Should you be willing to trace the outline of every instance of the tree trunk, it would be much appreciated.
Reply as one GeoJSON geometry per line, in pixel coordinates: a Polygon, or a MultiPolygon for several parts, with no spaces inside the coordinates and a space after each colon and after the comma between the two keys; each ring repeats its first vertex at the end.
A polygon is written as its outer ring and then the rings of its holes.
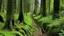
{"type": "Polygon", "coordinates": [[[19,11],[19,17],[18,19],[21,23],[24,19],[22,9],[22,0],[20,0],[20,11],[19,9],[20,13],[19,11]]]}
{"type": "Polygon", "coordinates": [[[19,8],[20,2],[19,4],[20,0],[16,0],[16,13],[20,12],[19,11],[19,10],[20,6],[19,8]]]}
{"type": "Polygon", "coordinates": [[[28,12],[27,11],[27,2],[28,1],[24,0],[24,13],[28,12]]]}
{"type": "Polygon", "coordinates": [[[23,0],[24,6],[24,13],[28,14],[26,13],[30,12],[30,3],[31,5],[30,0],[23,0]]]}
{"type": "Polygon", "coordinates": [[[5,4],[4,0],[2,0],[1,8],[1,12],[4,12],[4,2],[5,4]]]}
{"type": "Polygon", "coordinates": [[[35,0],[35,3],[34,12],[32,13],[36,14],[38,6],[39,6],[38,3],[39,5],[39,1],[37,0],[35,0]]]}
{"type": "Polygon", "coordinates": [[[46,0],[41,0],[41,7],[40,12],[41,12],[43,17],[47,16],[46,15],[46,0]]]}
{"type": "Polygon", "coordinates": [[[30,12],[30,0],[28,0],[27,3],[27,12],[30,12]]]}
{"type": "Polygon", "coordinates": [[[2,0],[0,0],[0,13],[1,11],[2,0]]]}
{"type": "Polygon", "coordinates": [[[7,4],[8,0],[4,0],[4,9],[5,11],[3,12],[7,12],[7,4]]]}
{"type": "Polygon", "coordinates": [[[12,10],[13,8],[12,12],[12,16],[13,18],[11,18],[12,24],[14,27],[15,25],[14,24],[14,14],[16,11],[16,0],[12,0],[13,5],[12,3],[12,10]]]}
{"type": "Polygon", "coordinates": [[[7,5],[7,16],[4,28],[2,29],[7,29],[12,30],[12,13],[13,15],[12,8],[12,0],[8,0],[7,5]]]}
{"type": "Polygon", "coordinates": [[[60,5],[60,0],[54,0],[54,7],[53,18],[52,16],[53,20],[57,18],[60,18],[59,13],[60,7],[59,9],[60,5]]]}
{"type": "Polygon", "coordinates": [[[12,3],[13,7],[13,12],[16,12],[16,0],[14,0],[12,1],[13,5],[12,3]]]}
{"type": "Polygon", "coordinates": [[[50,13],[50,0],[49,1],[49,15],[50,13]]]}

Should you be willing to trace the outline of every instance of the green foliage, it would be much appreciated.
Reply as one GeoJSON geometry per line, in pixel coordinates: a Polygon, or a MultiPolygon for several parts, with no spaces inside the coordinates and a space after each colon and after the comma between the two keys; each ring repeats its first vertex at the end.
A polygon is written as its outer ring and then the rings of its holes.
{"type": "Polygon", "coordinates": [[[8,31],[0,30],[0,36],[4,36],[2,35],[7,36],[16,36],[17,34],[21,36],[23,36],[20,32],[16,31],[8,31]]]}
{"type": "MultiPolygon", "coordinates": [[[[40,19],[41,15],[37,15],[39,16],[37,16],[33,18],[37,20],[40,19]]],[[[34,14],[33,16],[35,16],[34,14]]]]}
{"type": "Polygon", "coordinates": [[[60,36],[64,36],[64,31],[62,30],[60,31],[63,33],[59,33],[60,36]]]}
{"type": "MultiPolygon", "coordinates": [[[[50,0],[50,13],[49,10],[49,5],[47,1],[46,6],[47,4],[46,8],[46,12],[47,16],[46,17],[42,17],[40,11],[40,7],[38,8],[37,8],[36,12],[37,10],[36,14],[33,14],[33,16],[36,21],[39,25],[39,26],[41,29],[45,29],[45,30],[48,34],[55,33],[53,34],[60,32],[62,28],[62,33],[59,33],[60,36],[64,36],[64,30],[63,32],[64,26],[63,28],[64,22],[64,11],[60,11],[60,19],[52,20],[52,15],[49,14],[52,14],[53,10],[53,4],[54,0],[50,0]],[[40,16],[39,14],[40,13],[40,16]]],[[[35,33],[36,27],[33,26],[32,23],[31,13],[33,12],[33,8],[34,2],[33,3],[34,0],[29,1],[31,2],[27,1],[28,2],[30,3],[30,11],[32,11],[26,14],[24,14],[26,12],[23,11],[24,20],[25,23],[23,24],[24,23],[20,23],[18,22],[17,24],[17,22],[19,14],[18,11],[19,13],[19,8],[18,8],[20,4],[19,3],[18,1],[17,3],[18,0],[15,1],[17,2],[16,6],[17,8],[16,9],[16,13],[14,13],[14,18],[16,27],[12,29],[14,30],[12,31],[1,30],[5,24],[5,23],[1,23],[0,21],[0,36],[4,35],[7,36],[16,36],[17,34],[21,36],[33,36],[34,31],[35,33]],[[18,30],[17,32],[15,28],[19,29],[18,30]]],[[[4,9],[4,14],[2,11],[0,14],[3,18],[6,23],[6,12],[4,9]]],[[[62,0],[60,0],[60,7],[64,8],[64,3],[63,5],[62,0]]],[[[23,9],[21,9],[24,10],[24,6],[23,4],[25,3],[22,3],[23,6],[22,7],[23,9]]],[[[23,0],[23,2],[24,2],[24,1],[23,0]]],[[[26,1],[25,0],[25,2],[26,2],[26,1]]]]}
{"type": "Polygon", "coordinates": [[[25,24],[23,25],[22,26],[20,24],[17,24],[17,26],[20,29],[20,32],[23,32],[23,34],[28,36],[32,36],[35,30],[36,30],[36,27],[32,26],[32,20],[30,15],[31,13],[24,14],[24,21],[25,21],[25,24]],[[21,29],[24,29],[24,30],[21,29]],[[26,31],[26,33],[25,32],[26,31]],[[24,31],[25,30],[25,31],[24,31]]]}
{"type": "Polygon", "coordinates": [[[44,23],[48,23],[52,22],[52,16],[46,16],[48,17],[43,17],[38,20],[38,21],[42,21],[44,23]]]}
{"type": "Polygon", "coordinates": [[[5,24],[0,22],[0,31],[4,25],[5,24]]]}
{"type": "MultiPolygon", "coordinates": [[[[45,28],[48,34],[53,33],[55,34],[56,33],[60,32],[62,28],[62,27],[64,24],[64,17],[60,17],[60,19],[52,20],[52,16],[48,16],[40,18],[40,15],[36,16],[33,18],[38,21],[36,22],[39,22],[41,26],[40,26],[43,30],[45,28]],[[45,24],[44,25],[44,23],[45,23],[45,24]],[[44,28],[44,26],[45,26],[45,27],[44,28]]],[[[61,15],[63,15],[62,13],[61,15]]]]}
{"type": "MultiPolygon", "coordinates": [[[[21,23],[17,24],[18,16],[20,15],[18,13],[14,13],[14,20],[15,20],[15,25],[17,26],[15,28],[13,28],[13,31],[6,31],[6,30],[1,30],[5,24],[0,22],[0,36],[5,35],[5,36],[9,36],[10,35],[10,36],[16,36],[17,34],[21,36],[32,36],[35,30],[36,30],[36,27],[32,26],[32,20],[30,15],[31,13],[27,13],[27,15],[26,14],[24,14],[24,20],[26,22],[26,24],[21,23]],[[15,28],[18,28],[19,29],[19,31],[16,31],[15,28]],[[23,30],[23,29],[25,29],[23,30]],[[26,30],[24,31],[24,30],[26,30]],[[22,24],[23,24],[23,25],[22,24]],[[25,32],[26,31],[26,32],[25,32]]],[[[6,12],[5,12],[1,14],[3,16],[4,21],[6,21],[6,12]],[[4,17],[5,17],[5,18],[4,17]]]]}
{"type": "Polygon", "coordinates": [[[3,18],[4,21],[6,21],[6,11],[4,9],[4,14],[2,11],[0,14],[3,18]]]}
{"type": "Polygon", "coordinates": [[[61,12],[60,13],[60,17],[64,17],[64,11],[63,11],[61,12]]]}
{"type": "Polygon", "coordinates": [[[30,14],[32,13],[28,13],[26,14],[28,15],[24,14],[24,20],[26,24],[31,25],[32,25],[32,21],[31,16],[30,14]]]}

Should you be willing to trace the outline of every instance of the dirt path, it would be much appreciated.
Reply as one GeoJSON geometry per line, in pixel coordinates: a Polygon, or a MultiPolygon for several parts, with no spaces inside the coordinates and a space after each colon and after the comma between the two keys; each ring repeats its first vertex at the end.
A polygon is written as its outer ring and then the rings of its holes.
{"type": "Polygon", "coordinates": [[[39,25],[36,24],[34,20],[32,20],[34,26],[38,27],[36,31],[34,32],[34,36],[43,36],[41,31],[41,27],[40,29],[39,25]]]}
{"type": "Polygon", "coordinates": [[[32,24],[37,27],[36,31],[34,32],[34,36],[47,36],[46,32],[44,33],[42,33],[40,26],[41,25],[37,25],[39,24],[33,19],[32,20],[32,24]]]}
{"type": "Polygon", "coordinates": [[[34,36],[43,36],[41,31],[42,30],[38,29],[34,32],[34,36]]]}
{"type": "Polygon", "coordinates": [[[45,32],[44,35],[41,30],[40,25],[39,26],[37,22],[35,22],[35,20],[33,18],[32,14],[34,13],[31,13],[31,16],[30,16],[32,20],[32,25],[37,27],[36,31],[34,32],[34,36],[47,36],[45,32]]]}

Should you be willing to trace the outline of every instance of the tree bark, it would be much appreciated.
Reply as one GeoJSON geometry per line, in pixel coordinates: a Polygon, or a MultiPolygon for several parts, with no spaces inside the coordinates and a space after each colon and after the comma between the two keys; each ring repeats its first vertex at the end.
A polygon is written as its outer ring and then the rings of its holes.
{"type": "Polygon", "coordinates": [[[30,12],[30,3],[31,5],[30,0],[23,0],[24,4],[24,13],[28,14],[26,13],[30,12]]]}
{"type": "Polygon", "coordinates": [[[19,11],[19,18],[18,19],[21,23],[24,19],[22,9],[22,0],[20,0],[20,9],[19,7],[20,11],[19,9],[20,13],[19,11]]]}
{"type": "Polygon", "coordinates": [[[12,30],[13,26],[12,28],[13,25],[12,24],[12,17],[13,19],[12,14],[13,14],[12,9],[12,0],[8,0],[7,5],[7,12],[6,16],[7,16],[4,28],[2,29],[7,29],[12,30]]]}
{"type": "Polygon", "coordinates": [[[1,11],[2,0],[0,0],[0,13],[1,11]]]}
{"type": "Polygon", "coordinates": [[[57,18],[60,18],[59,13],[60,7],[59,9],[60,5],[60,0],[54,0],[54,6],[53,17],[52,16],[53,20],[57,18]]]}
{"type": "Polygon", "coordinates": [[[13,5],[12,3],[13,7],[13,12],[16,12],[16,0],[14,0],[12,1],[13,5]]]}
{"type": "Polygon", "coordinates": [[[46,15],[46,0],[41,0],[41,5],[40,12],[41,12],[43,17],[47,16],[46,15]]]}
{"type": "Polygon", "coordinates": [[[35,3],[34,12],[32,13],[36,14],[38,6],[39,6],[38,3],[39,5],[39,1],[37,0],[35,0],[35,3]]]}
{"type": "Polygon", "coordinates": [[[4,2],[5,4],[4,0],[2,0],[1,8],[1,12],[4,12],[4,2]]]}
{"type": "Polygon", "coordinates": [[[50,0],[49,1],[49,15],[50,13],[50,0]]]}

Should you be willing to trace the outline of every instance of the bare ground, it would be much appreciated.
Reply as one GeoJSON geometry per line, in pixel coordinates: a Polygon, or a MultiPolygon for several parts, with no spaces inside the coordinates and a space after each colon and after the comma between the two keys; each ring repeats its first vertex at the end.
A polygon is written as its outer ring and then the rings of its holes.
{"type": "Polygon", "coordinates": [[[34,32],[34,36],[47,36],[46,32],[44,33],[42,33],[40,26],[37,24],[39,23],[37,23],[33,20],[32,19],[32,24],[37,27],[36,31],[34,32]]]}
{"type": "Polygon", "coordinates": [[[34,36],[43,36],[41,31],[41,27],[40,29],[39,25],[36,24],[34,20],[32,20],[34,26],[38,27],[36,31],[34,32],[34,36]]]}

